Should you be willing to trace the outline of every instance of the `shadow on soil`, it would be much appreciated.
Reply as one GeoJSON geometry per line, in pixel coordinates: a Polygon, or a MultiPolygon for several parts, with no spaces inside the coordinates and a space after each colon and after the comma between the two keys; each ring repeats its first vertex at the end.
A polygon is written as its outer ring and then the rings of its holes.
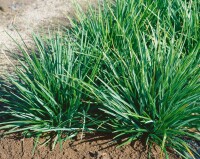
{"type": "MultiPolygon", "coordinates": [[[[85,134],[83,140],[82,139],[79,143],[71,145],[72,146],[76,146],[80,144],[82,144],[86,142],[94,143],[97,142],[96,144],[99,145],[101,145],[101,149],[98,150],[101,151],[112,147],[116,147],[122,145],[123,143],[123,141],[121,140],[113,140],[115,136],[114,134],[110,133],[96,132],[98,133],[91,133],[93,134],[87,133],[85,134]],[[101,143],[100,143],[97,141],[101,141],[101,143]]],[[[133,142],[129,145],[134,149],[132,150],[139,151],[143,152],[147,150],[148,148],[143,141],[136,141],[134,142],[133,142]],[[140,149],[141,150],[137,149],[137,145],[135,148],[135,144],[136,145],[138,144],[140,145],[140,149]]],[[[76,139],[77,141],[81,139],[76,139]]]]}

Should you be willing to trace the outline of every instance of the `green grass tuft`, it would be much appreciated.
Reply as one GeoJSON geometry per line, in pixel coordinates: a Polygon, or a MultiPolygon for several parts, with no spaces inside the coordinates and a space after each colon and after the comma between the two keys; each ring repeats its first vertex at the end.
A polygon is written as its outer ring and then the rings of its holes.
{"type": "Polygon", "coordinates": [[[125,140],[124,144],[140,139],[150,145],[155,143],[160,146],[167,156],[167,148],[172,148],[176,151],[181,154],[186,150],[192,157],[193,149],[185,142],[184,137],[193,138],[199,142],[200,138],[199,133],[188,131],[192,128],[199,129],[200,113],[199,101],[200,97],[200,75],[199,32],[200,34],[198,11],[199,3],[196,1],[182,1],[178,0],[172,1],[145,1],[117,0],[112,3],[104,3],[96,10],[92,9],[83,16],[78,14],[79,19],[78,24],[73,22],[74,33],[78,37],[82,31],[86,32],[89,43],[94,44],[98,43],[99,54],[102,58],[100,64],[99,73],[92,85],[84,83],[87,90],[94,95],[94,99],[99,102],[102,113],[106,113],[104,121],[110,120],[104,126],[106,131],[115,133],[118,140],[125,140]]]}
{"type": "Polygon", "coordinates": [[[81,49],[86,47],[84,43],[80,43],[80,46],[71,43],[67,38],[56,35],[47,40],[42,40],[39,36],[34,36],[34,40],[36,48],[35,50],[31,52],[21,48],[23,55],[22,59],[19,60],[20,66],[15,69],[16,76],[9,76],[9,80],[11,87],[7,86],[5,94],[9,100],[3,100],[6,110],[1,112],[1,115],[10,115],[5,121],[1,121],[0,128],[2,130],[9,129],[3,135],[18,132],[23,132],[23,135],[27,137],[45,135],[49,141],[55,139],[54,144],[67,138],[71,138],[75,136],[80,132],[91,131],[94,129],[90,126],[94,124],[88,119],[87,111],[89,110],[90,104],[84,101],[88,97],[84,92],[83,88],[74,78],[85,80],[89,72],[88,66],[90,61],[86,57],[81,55],[81,49]]]}

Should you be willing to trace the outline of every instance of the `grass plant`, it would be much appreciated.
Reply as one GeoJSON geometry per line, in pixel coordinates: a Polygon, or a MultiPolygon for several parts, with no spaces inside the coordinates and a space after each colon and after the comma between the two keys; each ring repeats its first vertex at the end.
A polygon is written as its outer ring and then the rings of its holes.
{"type": "Polygon", "coordinates": [[[199,133],[189,131],[193,128],[199,129],[200,113],[199,101],[200,95],[200,73],[199,60],[197,60],[199,49],[199,45],[191,52],[187,56],[183,56],[184,52],[182,47],[184,42],[180,39],[176,41],[171,38],[171,45],[167,44],[166,36],[163,37],[159,34],[155,34],[151,37],[152,43],[147,46],[145,37],[142,33],[137,35],[140,52],[134,52],[129,45],[123,44],[127,47],[122,53],[114,49],[111,54],[104,51],[102,66],[106,67],[106,70],[102,70],[101,76],[97,77],[101,84],[101,86],[95,84],[91,85],[85,84],[89,91],[94,94],[94,98],[103,105],[100,109],[108,115],[104,120],[109,119],[105,128],[108,132],[111,131],[116,134],[115,140],[121,140],[125,139],[124,144],[128,144],[135,140],[140,139],[150,145],[155,143],[161,147],[164,152],[166,152],[166,147],[175,148],[173,149],[182,154],[185,149],[192,155],[192,148],[184,141],[184,137],[194,138],[195,140],[199,141],[200,137],[199,133]],[[126,58],[124,58],[124,54],[126,54],[126,58]]]}
{"type": "Polygon", "coordinates": [[[16,67],[15,76],[9,76],[9,81],[12,87],[7,86],[5,94],[9,100],[3,100],[6,110],[1,112],[1,115],[9,115],[6,121],[1,121],[0,125],[0,129],[7,130],[3,135],[22,131],[24,136],[30,136],[40,137],[45,134],[47,141],[54,141],[53,148],[59,140],[60,144],[63,140],[76,136],[78,132],[91,131],[92,122],[91,122],[86,118],[89,107],[89,103],[83,102],[86,97],[80,84],[72,79],[76,78],[84,80],[89,72],[87,65],[88,61],[86,56],[81,56],[81,48],[87,47],[85,43],[79,43],[76,47],[67,39],[59,35],[53,36],[47,40],[43,40],[34,34],[34,40],[36,49],[30,53],[27,49],[20,46],[23,56],[19,61],[20,66],[16,67]]]}
{"type": "Polygon", "coordinates": [[[113,2],[101,3],[102,8],[92,9],[84,15],[78,14],[78,22],[73,23],[74,32],[77,38],[83,29],[86,33],[88,41],[92,44],[98,43],[99,52],[97,56],[102,56],[98,75],[92,85],[84,84],[87,90],[94,95],[94,99],[100,103],[102,112],[107,114],[103,120],[107,121],[109,119],[105,128],[108,132],[114,132],[117,140],[125,140],[124,144],[127,144],[135,140],[140,139],[144,141],[149,145],[155,144],[159,145],[167,158],[167,148],[172,148],[183,157],[184,151],[188,152],[192,157],[199,156],[190,145],[184,141],[184,137],[193,138],[199,142],[200,136],[198,132],[200,117],[200,109],[199,105],[200,95],[200,56],[199,51],[200,47],[199,40],[200,29],[199,22],[198,1],[182,1],[178,0],[172,1],[144,1],[122,0],[117,0],[113,2]],[[191,128],[196,128],[196,132],[191,132],[191,128]]]}

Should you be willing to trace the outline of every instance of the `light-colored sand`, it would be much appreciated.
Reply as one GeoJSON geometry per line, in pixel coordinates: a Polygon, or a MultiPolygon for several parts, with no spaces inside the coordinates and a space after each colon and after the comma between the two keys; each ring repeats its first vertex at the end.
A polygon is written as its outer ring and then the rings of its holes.
{"type": "MultiPolygon", "coordinates": [[[[44,30],[44,28],[52,28],[56,26],[62,25],[66,26],[68,23],[67,17],[74,13],[75,3],[74,5],[74,0],[0,0],[0,7],[4,9],[0,9],[0,74],[4,73],[12,68],[9,60],[3,55],[11,49],[14,54],[16,46],[13,41],[7,34],[11,35],[15,39],[20,42],[20,38],[17,31],[27,44],[31,42],[31,36],[32,32],[36,32],[44,30]]],[[[84,7],[91,3],[95,3],[95,0],[76,0],[76,2],[84,7]]]]}

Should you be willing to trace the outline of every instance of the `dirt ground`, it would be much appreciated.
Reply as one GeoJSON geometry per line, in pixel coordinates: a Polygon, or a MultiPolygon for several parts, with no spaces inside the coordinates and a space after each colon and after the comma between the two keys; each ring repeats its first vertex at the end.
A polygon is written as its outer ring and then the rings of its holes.
{"type": "MultiPolygon", "coordinates": [[[[111,143],[110,136],[90,134],[87,134],[83,140],[80,140],[80,136],[72,141],[66,141],[62,146],[62,150],[58,144],[53,151],[50,149],[50,145],[45,147],[38,146],[38,149],[36,149],[34,155],[32,153],[34,143],[33,138],[25,139],[16,139],[16,136],[13,140],[12,138],[0,140],[0,159],[57,159],[148,159],[148,151],[146,147],[138,141],[129,145],[118,148],[116,148],[117,143],[111,143]]],[[[160,149],[155,146],[152,149],[152,159],[161,159],[160,149]]],[[[178,157],[170,153],[170,159],[178,159],[178,157]]]]}
{"type": "MultiPolygon", "coordinates": [[[[16,53],[14,51],[15,46],[13,41],[11,37],[17,41],[21,42],[18,32],[26,43],[30,43],[31,39],[30,37],[33,32],[41,32],[49,28],[53,29],[54,28],[58,28],[58,26],[66,26],[69,22],[66,17],[74,12],[74,0],[0,0],[0,75],[5,73],[5,71],[11,70],[12,66],[9,60],[5,56],[6,53],[6,56],[9,49],[12,53],[16,53]]],[[[98,0],[75,0],[79,5],[86,6],[90,3],[94,3],[98,0]]]]}

